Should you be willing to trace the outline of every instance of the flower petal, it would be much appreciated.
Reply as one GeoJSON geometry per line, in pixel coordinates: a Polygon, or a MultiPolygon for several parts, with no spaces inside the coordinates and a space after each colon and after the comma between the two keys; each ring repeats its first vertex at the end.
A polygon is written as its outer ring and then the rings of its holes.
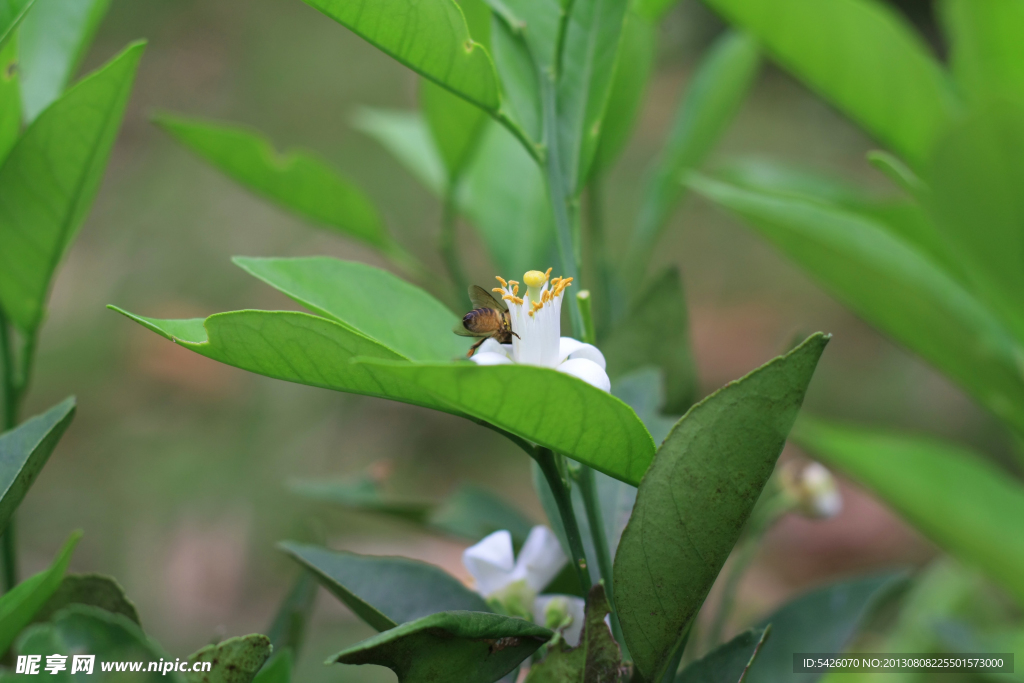
{"type": "Polygon", "coordinates": [[[563,609],[572,617],[572,622],[563,632],[563,636],[569,645],[577,647],[585,621],[585,601],[581,598],[575,596],[550,594],[538,596],[534,603],[534,622],[545,626],[548,606],[554,601],[558,600],[561,604],[557,606],[563,609]]]}
{"type": "Polygon", "coordinates": [[[601,369],[606,369],[606,361],[601,351],[596,347],[569,337],[561,337],[559,345],[559,360],[563,362],[568,359],[583,358],[593,361],[601,367],[601,369]]]}
{"type": "Polygon", "coordinates": [[[511,574],[515,564],[511,534],[507,531],[503,530],[491,534],[476,544],[466,549],[463,554],[463,564],[475,580],[477,592],[486,597],[503,588],[512,580],[511,574]]]}
{"type": "Polygon", "coordinates": [[[492,338],[486,338],[479,348],[477,353],[496,353],[504,355],[511,359],[512,344],[502,344],[492,337],[492,338]]]}
{"type": "Polygon", "coordinates": [[[482,366],[512,364],[513,362],[508,356],[502,353],[486,352],[482,353],[478,351],[469,359],[482,366]]]}
{"type": "Polygon", "coordinates": [[[604,369],[598,364],[591,360],[583,358],[576,358],[568,360],[557,366],[556,370],[575,376],[592,385],[606,392],[610,392],[610,380],[604,369]]]}
{"type": "Polygon", "coordinates": [[[558,574],[568,561],[558,539],[550,529],[542,525],[533,527],[517,558],[513,574],[518,578],[524,578],[532,589],[537,592],[545,588],[558,574]]]}

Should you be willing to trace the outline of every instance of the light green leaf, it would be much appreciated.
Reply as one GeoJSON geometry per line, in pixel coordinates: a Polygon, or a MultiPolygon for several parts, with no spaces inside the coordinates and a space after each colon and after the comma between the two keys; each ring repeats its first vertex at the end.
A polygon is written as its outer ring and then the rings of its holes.
{"type": "Polygon", "coordinates": [[[246,636],[234,637],[215,644],[208,645],[189,656],[189,664],[194,666],[197,662],[208,662],[212,664],[210,672],[189,671],[184,677],[188,683],[250,683],[269,657],[272,649],[270,641],[265,635],[252,634],[246,636]]]}
{"type": "Polygon", "coordinates": [[[754,662],[768,637],[772,627],[748,630],[738,635],[728,642],[718,647],[691,664],[675,676],[675,683],[742,683],[747,680],[746,675],[749,668],[754,662]]]}
{"type": "MultiPolygon", "coordinates": [[[[793,653],[800,652],[840,653],[846,648],[864,619],[892,587],[897,579],[892,573],[835,583],[809,592],[790,602],[762,621],[762,627],[771,624],[771,636],[763,647],[745,679],[747,683],[770,683],[793,678],[793,653]]],[[[822,675],[809,674],[800,680],[811,683],[822,675]]]]}
{"type": "Polygon", "coordinates": [[[253,683],[290,683],[291,679],[291,672],[293,665],[293,657],[291,649],[286,649],[279,651],[275,651],[274,655],[270,658],[253,679],[253,683]]]}
{"type": "Polygon", "coordinates": [[[794,440],[828,464],[840,470],[872,491],[934,542],[964,562],[985,572],[1024,604],[1024,539],[1015,529],[1024,512],[1024,488],[978,456],[964,448],[930,439],[837,425],[817,420],[801,419],[793,435],[794,440]]]}
{"type": "Polygon", "coordinates": [[[288,486],[291,492],[308,499],[339,505],[354,510],[385,515],[420,524],[425,524],[432,507],[430,502],[393,497],[384,493],[377,481],[366,474],[355,477],[333,480],[314,479],[290,481],[288,486]]]}
{"type": "Polygon", "coordinates": [[[531,667],[525,683],[614,683],[620,680],[625,671],[623,667],[621,651],[605,621],[610,610],[603,585],[597,584],[591,588],[587,601],[583,628],[578,646],[574,648],[568,646],[564,639],[553,645],[542,662],[531,667]]]}
{"type": "Polygon", "coordinates": [[[678,0],[636,0],[634,3],[634,11],[638,14],[652,21],[658,21],[663,18],[671,8],[677,4],[678,0]]]}
{"type": "MultiPolygon", "coordinates": [[[[318,589],[318,585],[311,573],[303,570],[281,603],[267,632],[272,646],[275,660],[281,659],[283,655],[288,655],[289,667],[292,653],[297,654],[301,650],[307,626],[312,614],[318,589]]],[[[263,668],[271,667],[271,661],[263,668]]]]}
{"type": "Polygon", "coordinates": [[[381,375],[394,377],[401,385],[417,387],[454,412],[474,417],[591,466],[608,475],[633,484],[637,484],[653,458],[654,445],[649,433],[632,410],[618,399],[574,377],[551,369],[521,365],[479,366],[473,363],[438,364],[391,363],[384,361],[368,360],[363,364],[381,375]]]}
{"type": "Polygon", "coordinates": [[[624,20],[613,76],[596,156],[590,171],[591,175],[601,173],[611,167],[628,141],[633,129],[653,67],[657,44],[657,28],[654,22],[628,10],[624,20]]]}
{"type": "Polygon", "coordinates": [[[320,583],[369,625],[379,631],[384,631],[435,613],[456,610],[466,610],[474,612],[491,612],[484,599],[464,586],[460,581],[435,566],[407,558],[373,556],[328,550],[320,547],[283,541],[279,547],[315,575],[320,583]]]}
{"type": "Polygon", "coordinates": [[[41,654],[44,665],[48,655],[96,654],[93,674],[79,673],[71,676],[72,661],[70,656],[66,663],[67,669],[51,679],[58,681],[134,681],[150,683],[182,683],[185,679],[177,672],[157,670],[148,671],[149,662],[157,664],[161,661],[174,662],[157,644],[147,637],[137,625],[123,615],[111,613],[96,607],[84,605],[71,605],[58,613],[51,623],[36,625],[27,629],[19,640],[19,654],[41,654]],[[146,662],[141,672],[134,674],[101,672],[100,662],[146,662]]]}
{"type": "Polygon", "coordinates": [[[47,622],[59,611],[69,605],[90,605],[114,614],[120,614],[136,624],[141,624],[134,604],[129,600],[120,584],[112,577],[95,574],[66,575],[60,585],[43,607],[34,615],[33,622],[47,622]]]}
{"type": "Polygon", "coordinates": [[[30,122],[61,95],[84,57],[100,24],[110,5],[110,0],[38,0],[19,29],[19,43],[22,101],[26,120],[30,122]]]}
{"type": "Polygon", "coordinates": [[[668,139],[644,188],[644,194],[630,248],[630,264],[638,273],[643,273],[652,252],[683,192],[680,182],[688,171],[695,169],[703,162],[732,121],[760,68],[760,53],[756,39],[744,32],[730,31],[718,39],[701,62],[677,109],[668,139]]]}
{"type": "Polygon", "coordinates": [[[29,419],[14,429],[0,435],[0,529],[5,528],[74,417],[77,402],[71,397],[46,412],[29,419]]]}
{"type": "Polygon", "coordinates": [[[441,612],[388,630],[332,656],[329,662],[348,664],[374,664],[390,668],[397,674],[399,683],[492,683],[514,669],[517,665],[534,652],[553,635],[551,631],[524,620],[495,614],[472,612],[441,612]]]}
{"type": "Polygon", "coordinates": [[[521,547],[533,526],[532,522],[519,510],[487,490],[471,485],[464,485],[458,489],[429,514],[429,523],[431,527],[476,542],[497,531],[504,530],[509,531],[515,547],[521,547]]]}
{"type": "Polygon", "coordinates": [[[278,155],[269,140],[257,131],[243,126],[191,119],[162,113],[153,121],[182,144],[209,163],[246,188],[305,219],[382,248],[391,244],[379,214],[369,198],[360,188],[321,158],[309,152],[294,149],[278,155]]]}
{"type": "Polygon", "coordinates": [[[135,43],[106,65],[78,83],[34,121],[14,147],[0,171],[0,305],[14,324],[24,332],[34,331],[42,320],[44,304],[54,271],[82,222],[95,196],[129,96],[136,69],[144,48],[144,43],[135,43]]]}
{"type": "Polygon", "coordinates": [[[748,30],[758,38],[773,58],[819,94],[916,167],[925,160],[936,137],[951,121],[955,107],[944,71],[921,38],[897,10],[875,0],[779,0],[769,3],[752,0],[707,0],[707,4],[732,23],[748,30]]]}
{"type": "Polygon", "coordinates": [[[989,304],[1014,330],[1019,340],[1024,340],[1024,315],[1020,304],[1024,291],[1024,175],[1024,107],[1005,103],[963,120],[937,145],[930,167],[931,207],[936,225],[963,266],[967,278],[978,297],[989,304]]]}
{"type": "Polygon", "coordinates": [[[632,408],[644,423],[656,444],[661,444],[677,421],[679,417],[667,417],[661,414],[660,409],[664,402],[665,391],[662,371],[655,367],[645,367],[614,379],[612,383],[612,393],[632,408]]]}
{"type": "Polygon", "coordinates": [[[877,221],[818,201],[754,191],[702,178],[693,178],[690,184],[700,193],[746,218],[752,226],[798,263],[855,312],[947,374],[995,414],[1019,429],[1024,429],[1024,379],[1021,374],[1022,349],[1002,323],[935,262],[892,233],[877,221]]]}
{"type": "Polygon", "coordinates": [[[495,112],[499,109],[499,89],[493,65],[485,49],[471,39],[466,21],[459,6],[452,0],[303,0],[309,5],[335,20],[411,69],[488,111],[495,112]]]}
{"type": "Polygon", "coordinates": [[[0,652],[6,652],[22,629],[31,623],[38,610],[42,608],[59,587],[69,564],[74,549],[81,537],[81,532],[74,532],[59,552],[52,565],[47,569],[23,581],[0,597],[0,652]]]}
{"type": "Polygon", "coordinates": [[[558,143],[561,148],[561,157],[569,191],[574,194],[579,194],[587,177],[601,137],[603,119],[611,89],[627,2],[620,0],[574,0],[571,4],[561,48],[557,86],[558,143]]]}
{"type": "Polygon", "coordinates": [[[495,14],[492,19],[491,50],[502,87],[503,99],[502,103],[503,111],[510,119],[514,120],[527,137],[536,144],[542,139],[542,133],[539,73],[522,33],[511,27],[495,14]]]}
{"type": "Polygon", "coordinates": [[[21,132],[22,117],[18,76],[17,38],[4,42],[0,52],[0,166],[7,157],[21,132]]]}
{"type": "Polygon", "coordinates": [[[873,150],[868,153],[866,158],[870,164],[888,177],[896,186],[902,188],[910,197],[920,197],[927,189],[922,180],[899,158],[882,150],[873,150]]]}
{"type": "Polygon", "coordinates": [[[789,353],[719,390],[690,409],[669,435],[640,484],[634,511],[622,537],[614,562],[615,600],[626,643],[637,667],[646,680],[659,681],[734,546],[780,454],[828,337],[818,332],[789,353]]]}
{"type": "Polygon", "coordinates": [[[503,19],[511,31],[522,38],[538,68],[550,75],[555,74],[558,57],[557,51],[564,12],[564,4],[559,0],[487,0],[495,14],[503,19]]]}
{"type": "Polygon", "coordinates": [[[25,17],[29,10],[33,5],[36,0],[2,0],[0,3],[0,47],[5,47],[9,38],[12,37],[14,31],[25,17]]]}
{"type": "Polygon", "coordinates": [[[440,197],[448,181],[444,161],[434,142],[429,128],[420,113],[363,107],[357,110],[353,118],[354,127],[374,139],[392,154],[420,182],[440,197]]]}
{"type": "Polygon", "coordinates": [[[428,80],[423,80],[420,85],[420,106],[435,143],[446,166],[448,178],[453,180],[458,178],[475,153],[485,124],[488,118],[483,110],[428,80]]]}
{"type": "Polygon", "coordinates": [[[662,368],[665,385],[665,401],[661,411],[670,414],[682,414],[695,401],[697,390],[696,368],[691,347],[687,307],[678,270],[674,267],[665,270],[637,297],[629,313],[617,325],[601,346],[608,364],[610,377],[620,377],[647,365],[662,368]]]}
{"type": "Polygon", "coordinates": [[[470,344],[450,331],[459,321],[458,317],[427,292],[385,271],[363,263],[326,257],[288,258],[255,258],[235,257],[233,261],[247,272],[287,295],[314,313],[335,321],[376,341],[411,360],[450,360],[463,357],[470,344]]]}
{"type": "Polygon", "coordinates": [[[981,104],[1000,97],[1008,97],[1024,103],[1024,41],[1020,40],[1024,32],[1024,4],[1017,0],[945,0],[939,4],[943,21],[951,43],[950,59],[952,72],[962,93],[974,104],[981,104]]]}

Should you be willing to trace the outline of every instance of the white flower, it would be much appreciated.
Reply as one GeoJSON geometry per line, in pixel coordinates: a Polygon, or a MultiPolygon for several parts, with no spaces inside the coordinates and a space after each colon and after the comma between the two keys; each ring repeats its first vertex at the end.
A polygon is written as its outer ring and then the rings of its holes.
{"type": "Polygon", "coordinates": [[[829,519],[841,513],[843,502],[837,484],[831,472],[820,463],[812,462],[798,472],[792,467],[788,467],[782,471],[782,485],[795,502],[800,512],[809,517],[817,519],[829,519]]]}
{"type": "Polygon", "coordinates": [[[483,597],[503,604],[524,602],[512,607],[521,607],[523,612],[532,616],[537,623],[545,625],[553,618],[558,626],[569,620],[562,634],[571,645],[577,645],[583,624],[584,601],[576,596],[538,595],[559,573],[568,561],[557,538],[547,526],[534,526],[516,559],[514,554],[511,535],[508,531],[495,532],[463,552],[463,563],[475,581],[475,588],[483,597]]]}
{"type": "Polygon", "coordinates": [[[565,290],[571,284],[572,278],[550,278],[551,268],[547,272],[529,271],[523,276],[528,290],[522,298],[518,297],[520,283],[497,278],[502,286],[493,290],[501,295],[508,306],[512,330],[515,334],[511,344],[501,344],[493,339],[487,339],[471,359],[480,365],[521,364],[547,367],[575,376],[604,391],[610,391],[610,381],[606,372],[606,363],[602,353],[594,346],[560,334],[561,308],[565,290]]]}

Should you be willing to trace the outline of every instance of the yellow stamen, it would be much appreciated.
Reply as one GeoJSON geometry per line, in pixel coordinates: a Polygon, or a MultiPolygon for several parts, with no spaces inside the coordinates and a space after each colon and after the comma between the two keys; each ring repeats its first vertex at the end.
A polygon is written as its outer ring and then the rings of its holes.
{"type": "MultiPolygon", "coordinates": [[[[515,283],[513,286],[513,295],[516,296],[518,295],[519,287],[519,283],[515,283]]],[[[510,284],[512,284],[511,281],[510,284]]]]}
{"type": "Polygon", "coordinates": [[[544,275],[546,280],[550,279],[550,276],[553,269],[552,267],[549,267],[546,271],[544,275]]]}
{"type": "Polygon", "coordinates": [[[503,279],[503,278],[499,276],[495,276],[497,280],[501,283],[502,287],[507,287],[508,285],[507,281],[503,279]]]}
{"type": "Polygon", "coordinates": [[[505,290],[504,289],[499,287],[494,287],[491,291],[496,293],[503,294],[504,294],[505,290]]]}
{"type": "Polygon", "coordinates": [[[519,305],[523,305],[523,299],[509,294],[505,294],[502,298],[505,300],[507,300],[519,305]]]}

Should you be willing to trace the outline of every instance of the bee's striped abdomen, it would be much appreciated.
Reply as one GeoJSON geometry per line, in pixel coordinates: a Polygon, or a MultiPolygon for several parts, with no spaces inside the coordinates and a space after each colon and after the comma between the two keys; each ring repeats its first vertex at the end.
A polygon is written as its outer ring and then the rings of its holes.
{"type": "Polygon", "coordinates": [[[463,326],[471,332],[483,335],[492,334],[502,329],[503,320],[501,314],[493,309],[479,308],[471,311],[464,316],[463,321],[463,326]]]}

